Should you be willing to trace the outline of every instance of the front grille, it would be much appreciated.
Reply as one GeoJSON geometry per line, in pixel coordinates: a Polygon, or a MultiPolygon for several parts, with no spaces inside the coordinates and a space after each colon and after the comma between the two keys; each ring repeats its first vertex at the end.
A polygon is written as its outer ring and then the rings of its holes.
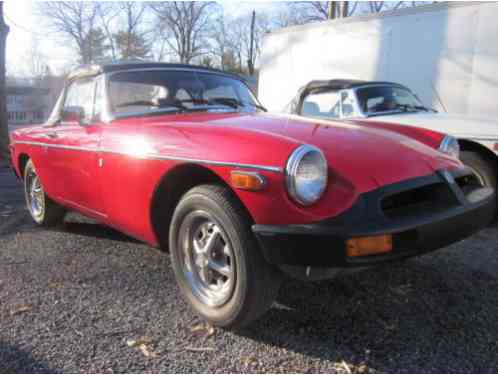
{"type": "Polygon", "coordinates": [[[458,205],[458,200],[446,183],[435,183],[412,189],[396,193],[383,198],[381,201],[381,209],[384,215],[390,219],[397,219],[420,215],[428,212],[433,213],[445,210],[458,205]]]}

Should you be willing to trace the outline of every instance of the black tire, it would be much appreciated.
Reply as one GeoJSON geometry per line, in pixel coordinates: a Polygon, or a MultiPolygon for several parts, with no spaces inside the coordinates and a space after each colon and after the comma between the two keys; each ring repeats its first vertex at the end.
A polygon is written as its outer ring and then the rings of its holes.
{"type": "Polygon", "coordinates": [[[233,329],[242,327],[254,321],[269,309],[277,295],[281,280],[281,273],[265,261],[251,230],[251,221],[243,207],[230,190],[224,187],[216,185],[202,185],[189,190],[181,199],[174,212],[169,233],[169,241],[172,263],[177,281],[182,292],[188,302],[201,317],[213,325],[233,329]],[[223,231],[223,244],[230,246],[234,259],[230,261],[234,272],[234,280],[231,294],[221,306],[211,306],[200,299],[187,275],[189,270],[186,264],[185,247],[181,244],[186,244],[187,250],[196,247],[187,240],[194,230],[192,226],[188,229],[191,217],[205,216],[206,220],[210,220],[223,231]]]}
{"type": "Polygon", "coordinates": [[[480,154],[476,152],[466,151],[460,152],[460,158],[462,162],[473,170],[479,180],[483,185],[487,187],[491,187],[496,189],[497,180],[496,171],[496,167],[493,162],[484,157],[480,154]]]}
{"type": "Polygon", "coordinates": [[[47,227],[55,226],[62,223],[66,212],[64,208],[56,203],[47,196],[40,182],[38,187],[42,190],[39,191],[39,209],[35,210],[33,207],[32,202],[33,197],[30,195],[31,183],[33,182],[33,178],[36,177],[39,181],[34,164],[30,159],[24,168],[24,184],[25,198],[28,210],[30,213],[34,221],[39,225],[47,227]]]}

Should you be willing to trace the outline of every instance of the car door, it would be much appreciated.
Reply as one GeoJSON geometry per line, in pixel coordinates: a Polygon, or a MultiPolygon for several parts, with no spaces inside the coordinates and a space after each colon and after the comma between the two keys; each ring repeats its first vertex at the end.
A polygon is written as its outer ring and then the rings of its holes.
{"type": "Polygon", "coordinates": [[[102,123],[100,119],[101,105],[101,78],[84,78],[75,80],[67,87],[64,102],[61,109],[60,121],[53,129],[52,139],[55,147],[51,147],[50,153],[51,163],[57,174],[57,186],[58,196],[69,205],[91,216],[101,218],[106,216],[102,199],[99,168],[100,148],[102,129],[102,123]]]}

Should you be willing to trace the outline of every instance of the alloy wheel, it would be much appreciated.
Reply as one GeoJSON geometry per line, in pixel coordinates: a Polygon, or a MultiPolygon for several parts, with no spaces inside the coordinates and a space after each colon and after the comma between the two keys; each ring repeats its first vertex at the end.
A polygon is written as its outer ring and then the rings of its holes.
{"type": "Polygon", "coordinates": [[[236,275],[235,268],[235,257],[230,243],[226,234],[220,225],[213,220],[207,212],[197,211],[187,215],[183,224],[185,230],[181,230],[181,252],[180,257],[184,274],[188,284],[195,296],[202,302],[211,307],[219,307],[223,305],[229,300],[233,293],[236,275]]]}
{"type": "Polygon", "coordinates": [[[41,216],[42,218],[45,208],[45,203],[44,192],[40,181],[38,176],[35,171],[31,169],[28,173],[26,179],[26,196],[29,210],[33,217],[38,220],[41,216]]]}

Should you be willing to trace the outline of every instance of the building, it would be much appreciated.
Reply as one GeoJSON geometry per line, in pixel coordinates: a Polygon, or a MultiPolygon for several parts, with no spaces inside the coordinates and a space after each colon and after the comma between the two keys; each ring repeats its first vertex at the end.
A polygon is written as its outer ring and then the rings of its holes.
{"type": "Polygon", "coordinates": [[[33,87],[31,86],[6,86],[8,121],[9,125],[17,125],[43,123],[49,116],[51,109],[52,100],[49,89],[33,87]]]}

